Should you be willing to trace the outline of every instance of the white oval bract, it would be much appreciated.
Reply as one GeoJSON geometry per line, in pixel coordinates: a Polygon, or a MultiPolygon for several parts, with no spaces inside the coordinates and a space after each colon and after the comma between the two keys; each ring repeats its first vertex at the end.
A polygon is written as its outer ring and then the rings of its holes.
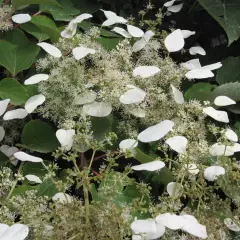
{"type": "Polygon", "coordinates": [[[229,120],[227,112],[223,111],[221,111],[217,110],[212,107],[205,107],[207,108],[203,108],[203,112],[214,119],[220,122],[229,123],[229,120]]]}
{"type": "Polygon", "coordinates": [[[0,224],[0,239],[3,240],[25,240],[27,237],[29,233],[29,227],[23,224],[13,224],[13,225],[9,227],[8,225],[4,224],[0,224]]]}
{"type": "Polygon", "coordinates": [[[72,201],[72,197],[68,194],[61,192],[57,193],[52,197],[52,199],[53,201],[58,202],[63,204],[68,203],[70,203],[72,201]]]}
{"type": "Polygon", "coordinates": [[[204,178],[209,181],[213,181],[217,179],[218,176],[226,174],[225,173],[225,169],[223,167],[219,166],[210,166],[212,167],[207,167],[204,171],[204,178]]]}
{"type": "Polygon", "coordinates": [[[30,155],[21,151],[17,151],[19,152],[14,153],[14,157],[21,161],[37,162],[43,162],[43,158],[42,160],[41,158],[30,155]]]}
{"type": "Polygon", "coordinates": [[[158,67],[154,66],[138,66],[140,67],[136,67],[133,71],[133,76],[136,77],[146,78],[151,77],[155,75],[160,72],[160,69],[158,67]]]}
{"type": "Polygon", "coordinates": [[[76,60],[79,60],[85,57],[89,54],[94,54],[97,52],[93,49],[84,47],[76,47],[78,48],[74,48],[72,51],[73,55],[76,60]]]}
{"type": "Polygon", "coordinates": [[[179,183],[175,182],[171,182],[169,183],[168,183],[167,187],[167,191],[170,196],[173,197],[178,197],[182,194],[183,186],[179,183]]]}
{"type": "Polygon", "coordinates": [[[127,25],[127,29],[130,35],[133,37],[139,38],[144,36],[144,32],[139,28],[132,25],[127,25]]]}
{"type": "Polygon", "coordinates": [[[0,116],[2,116],[5,112],[7,109],[8,105],[10,101],[10,99],[6,99],[4,100],[0,100],[0,116]]]}
{"type": "Polygon", "coordinates": [[[49,79],[49,75],[47,74],[36,74],[32,76],[24,81],[25,86],[26,85],[29,85],[38,83],[42,81],[45,81],[49,79]]]}
{"type": "Polygon", "coordinates": [[[141,89],[137,87],[135,87],[127,91],[122,95],[121,95],[119,99],[121,103],[126,104],[132,104],[139,103],[143,101],[144,101],[146,94],[146,92],[141,89]]]}
{"type": "Polygon", "coordinates": [[[74,141],[75,131],[74,129],[64,130],[66,129],[59,129],[58,131],[57,129],[56,136],[57,138],[60,143],[62,148],[67,151],[69,151],[72,147],[74,141]]]}
{"type": "Polygon", "coordinates": [[[155,160],[155,161],[150,162],[134,166],[133,166],[130,168],[136,171],[140,171],[144,170],[149,171],[158,171],[165,167],[165,163],[159,160],[155,160]]]}
{"type": "Polygon", "coordinates": [[[42,183],[42,181],[38,176],[30,174],[26,175],[25,176],[25,177],[28,181],[36,183],[40,183],[38,184],[42,183]]]}
{"type": "Polygon", "coordinates": [[[188,142],[186,138],[182,136],[173,136],[175,137],[168,138],[165,143],[167,143],[170,147],[173,150],[179,153],[184,153],[186,150],[187,144],[188,142]]]}
{"type": "Polygon", "coordinates": [[[49,54],[54,57],[56,58],[60,58],[62,55],[61,51],[58,48],[51,44],[45,42],[42,42],[37,44],[39,46],[49,54]]]}
{"type": "Polygon", "coordinates": [[[17,14],[12,16],[12,21],[18,24],[21,24],[31,21],[31,16],[28,14],[17,14]]]}
{"type": "Polygon", "coordinates": [[[204,49],[200,46],[193,46],[195,47],[191,47],[189,50],[189,53],[192,55],[200,54],[201,55],[206,55],[206,53],[204,49]]]}
{"type": "Polygon", "coordinates": [[[177,214],[163,213],[165,214],[161,214],[156,217],[156,221],[166,227],[170,229],[175,230],[181,229],[184,225],[184,220],[181,216],[175,215],[177,214]]]}
{"type": "Polygon", "coordinates": [[[112,30],[112,31],[117,33],[126,38],[132,38],[132,37],[125,29],[118,27],[114,27],[112,30]]]}
{"type": "Polygon", "coordinates": [[[5,135],[5,131],[3,127],[1,125],[0,128],[0,142],[4,139],[5,135]]]}
{"type": "Polygon", "coordinates": [[[3,120],[21,119],[25,118],[28,114],[28,112],[24,109],[20,108],[18,109],[17,109],[9,111],[6,112],[3,117],[3,120]]]}
{"type": "Polygon", "coordinates": [[[138,143],[138,141],[134,139],[124,139],[126,140],[122,140],[119,145],[119,147],[123,152],[127,152],[126,151],[134,148],[137,147],[138,143]]]}
{"type": "Polygon", "coordinates": [[[175,87],[171,84],[171,87],[173,95],[174,101],[178,104],[183,104],[185,102],[184,99],[183,93],[180,91],[175,87]]]}
{"type": "Polygon", "coordinates": [[[185,43],[182,33],[180,29],[178,29],[174,31],[167,36],[164,42],[165,46],[169,53],[170,52],[175,52],[179,51],[184,47],[185,43]]]}
{"type": "Polygon", "coordinates": [[[40,94],[33,96],[29,98],[25,104],[25,108],[28,113],[32,113],[38,106],[42,105],[45,101],[45,96],[41,94],[40,94]]]}
{"type": "Polygon", "coordinates": [[[229,140],[235,142],[239,141],[238,140],[238,136],[233,130],[229,129],[227,129],[225,133],[225,137],[229,140]]]}
{"type": "Polygon", "coordinates": [[[214,103],[216,106],[227,106],[236,104],[236,102],[230,98],[226,96],[219,96],[215,98],[214,103]]]}
{"type": "Polygon", "coordinates": [[[151,142],[159,140],[166,135],[167,135],[167,133],[171,131],[175,123],[169,120],[165,120],[153,126],[149,127],[143,131],[138,135],[138,140],[142,142],[151,142]]]}
{"type": "Polygon", "coordinates": [[[87,104],[83,106],[83,113],[89,115],[89,116],[98,117],[105,117],[109,115],[112,111],[112,107],[110,103],[104,102],[92,102],[94,103],[87,104]]]}

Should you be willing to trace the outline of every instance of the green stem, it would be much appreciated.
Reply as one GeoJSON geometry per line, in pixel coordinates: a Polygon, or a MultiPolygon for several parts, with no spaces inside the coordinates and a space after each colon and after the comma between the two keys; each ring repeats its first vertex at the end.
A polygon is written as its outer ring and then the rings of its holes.
{"type": "MultiPolygon", "coordinates": [[[[11,189],[6,198],[7,201],[11,196],[18,182],[18,176],[17,176],[15,181],[11,189]]],[[[21,162],[20,166],[18,170],[18,175],[21,171],[22,167],[24,163],[25,162],[21,162]]]]}

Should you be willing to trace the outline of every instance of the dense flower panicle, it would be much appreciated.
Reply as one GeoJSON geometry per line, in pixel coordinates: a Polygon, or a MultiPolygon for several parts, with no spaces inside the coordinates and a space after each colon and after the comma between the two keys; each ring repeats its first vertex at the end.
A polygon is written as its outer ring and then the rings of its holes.
{"type": "Polygon", "coordinates": [[[12,7],[7,5],[2,5],[4,6],[0,7],[0,31],[6,31],[11,29],[12,27],[13,29],[13,22],[11,20],[11,16],[13,12],[13,11],[12,7]]]}

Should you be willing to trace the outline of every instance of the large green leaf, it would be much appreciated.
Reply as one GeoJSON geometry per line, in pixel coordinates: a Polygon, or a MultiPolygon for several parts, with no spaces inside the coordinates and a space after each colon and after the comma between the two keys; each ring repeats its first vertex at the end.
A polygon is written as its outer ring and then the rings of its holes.
{"type": "Polygon", "coordinates": [[[116,48],[117,44],[123,39],[119,38],[109,38],[101,37],[97,39],[97,42],[101,44],[106,50],[111,50],[115,48],[116,48]]]}
{"type": "Polygon", "coordinates": [[[33,16],[31,22],[32,23],[35,25],[50,37],[52,41],[57,41],[59,39],[60,35],[60,33],[56,25],[53,20],[45,16],[41,16],[37,15],[39,16],[33,16]]]}
{"type": "MultiPolygon", "coordinates": [[[[44,175],[48,173],[48,171],[43,167],[42,163],[36,163],[30,162],[26,162],[23,167],[22,170],[23,177],[24,176],[30,174],[37,175],[35,176],[41,177],[46,176],[44,175]]],[[[49,162],[48,161],[44,161],[45,165],[48,165],[49,162]]]]}
{"type": "Polygon", "coordinates": [[[25,103],[28,100],[29,96],[27,90],[16,80],[11,78],[7,78],[0,81],[0,97],[3,99],[11,99],[11,103],[15,105],[21,105],[25,103]]]}
{"type": "Polygon", "coordinates": [[[28,23],[21,24],[20,27],[28,33],[36,37],[39,41],[43,41],[48,39],[49,38],[48,34],[44,32],[38,27],[32,23],[30,22],[26,22],[28,23]]]}
{"type": "Polygon", "coordinates": [[[233,58],[235,57],[230,57],[222,61],[223,66],[217,71],[216,81],[221,85],[222,84],[234,82],[240,82],[240,59],[239,57],[233,58]]]}
{"type": "Polygon", "coordinates": [[[38,190],[37,195],[40,196],[44,196],[53,197],[56,193],[60,192],[59,191],[56,186],[51,179],[47,179],[37,186],[37,192],[38,190]]]}
{"type": "Polygon", "coordinates": [[[21,46],[17,46],[10,43],[4,40],[0,41],[0,64],[4,67],[14,76],[18,73],[29,68],[34,62],[36,57],[38,54],[40,49],[37,45],[29,43],[27,45],[21,46]]]}
{"type": "Polygon", "coordinates": [[[32,150],[43,153],[47,153],[51,152],[55,150],[59,147],[59,143],[55,135],[55,131],[50,124],[47,123],[40,120],[32,120],[25,125],[23,130],[21,139],[24,146],[25,147],[32,150]]]}
{"type": "Polygon", "coordinates": [[[18,8],[25,5],[32,4],[48,4],[52,5],[59,6],[59,3],[57,1],[53,0],[12,0],[11,2],[14,8],[18,8]]]}
{"type": "Polygon", "coordinates": [[[24,32],[19,29],[14,29],[3,33],[1,37],[3,39],[14,45],[19,46],[25,46],[29,43],[28,39],[24,33],[24,32]]]}
{"type": "Polygon", "coordinates": [[[49,13],[53,16],[54,20],[59,21],[70,21],[73,17],[74,16],[80,13],[80,11],[74,7],[71,1],[69,0],[58,0],[58,1],[61,6],[57,6],[45,4],[41,4],[40,7],[40,11],[49,13]]]}
{"type": "Polygon", "coordinates": [[[99,2],[101,1],[89,0],[80,0],[82,1],[76,0],[72,0],[73,4],[79,9],[81,13],[93,13],[97,11],[102,8],[102,3],[99,2]]]}
{"type": "Polygon", "coordinates": [[[198,1],[208,12],[224,29],[228,35],[229,43],[230,44],[234,41],[238,39],[240,36],[240,13],[239,15],[240,9],[240,4],[239,0],[198,0],[198,1]]]}
{"type": "Polygon", "coordinates": [[[193,85],[185,92],[184,97],[187,100],[191,100],[196,99],[201,101],[212,100],[212,92],[216,86],[209,83],[205,83],[201,82],[193,85]]]}
{"type": "Polygon", "coordinates": [[[234,82],[232,83],[227,83],[217,87],[217,89],[216,87],[212,93],[212,95],[213,99],[218,96],[226,96],[234,100],[235,101],[240,101],[240,82],[234,82]]]}

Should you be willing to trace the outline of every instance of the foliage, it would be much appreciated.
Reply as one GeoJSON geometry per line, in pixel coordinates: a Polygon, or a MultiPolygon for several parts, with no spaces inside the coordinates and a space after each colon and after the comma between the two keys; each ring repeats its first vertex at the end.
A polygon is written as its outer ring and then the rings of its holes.
{"type": "MultiPolygon", "coordinates": [[[[132,223],[137,223],[136,219],[151,221],[156,225],[158,217],[170,213],[182,220],[185,213],[191,215],[190,231],[186,222],[176,230],[170,228],[167,220],[159,223],[165,232],[160,239],[238,239],[240,230],[239,172],[240,167],[238,158],[240,130],[239,118],[240,108],[240,65],[238,53],[240,32],[239,5],[237,0],[210,1],[202,0],[195,1],[183,0],[183,8],[178,13],[163,5],[166,1],[121,0],[117,1],[101,0],[14,0],[0,2],[0,143],[0,223],[11,225],[17,222],[26,225],[29,230],[27,239],[42,240],[67,239],[100,240],[159,239],[160,235],[154,238],[143,232],[134,231],[132,223]],[[188,50],[195,45],[203,45],[208,57],[200,57],[201,64],[208,68],[213,61],[221,62],[223,66],[216,70],[216,77],[193,80],[187,79],[187,70],[182,63],[192,59],[188,50]],[[192,36],[182,40],[186,45],[181,51],[168,52],[166,45],[167,39],[175,29],[188,29],[197,32],[192,36]],[[233,105],[217,105],[215,99],[220,96],[226,96],[237,102],[233,105]],[[225,113],[230,121],[222,121],[221,114],[207,114],[206,110],[212,107],[225,113]],[[123,25],[125,18],[132,25],[143,29],[142,37],[132,37],[142,30],[123,25]],[[212,167],[220,167],[223,172],[217,176],[215,170],[211,176],[206,173],[212,167]],[[127,38],[113,31],[114,26],[124,28],[127,38]],[[24,23],[17,23],[12,16],[23,13],[30,16],[20,16],[24,23]],[[159,127],[164,121],[173,125],[168,131],[159,127]],[[109,17],[116,25],[105,26],[101,24],[109,17]],[[205,27],[205,18],[211,30],[217,34],[212,36],[205,27]],[[232,219],[235,228],[226,224],[226,219],[232,219]],[[136,42],[144,46],[138,51],[134,48],[136,42]],[[154,163],[163,165],[153,171],[154,163]],[[201,232],[194,232],[196,222],[201,232]],[[155,36],[146,35],[150,30],[154,32],[155,36]],[[117,12],[107,14],[102,9],[117,12]],[[221,146],[215,150],[216,144],[221,146]]],[[[197,67],[199,71],[205,68],[197,67]]]]}

